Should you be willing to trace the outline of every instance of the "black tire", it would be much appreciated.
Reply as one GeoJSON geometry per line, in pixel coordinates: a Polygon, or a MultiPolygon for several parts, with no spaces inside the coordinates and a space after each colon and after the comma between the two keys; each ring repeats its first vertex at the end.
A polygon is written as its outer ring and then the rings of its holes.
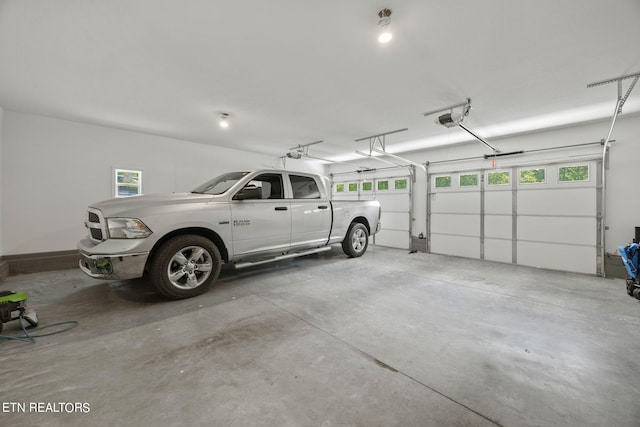
{"type": "Polygon", "coordinates": [[[360,223],[352,223],[342,243],[342,248],[345,254],[352,258],[361,256],[367,251],[369,234],[366,226],[360,223]]]}
{"type": "Polygon", "coordinates": [[[197,235],[182,235],[170,239],[161,246],[153,257],[150,268],[150,277],[154,287],[161,294],[170,299],[183,299],[199,295],[207,291],[219,276],[222,262],[220,253],[216,245],[207,238],[197,235]]]}
{"type": "Polygon", "coordinates": [[[633,296],[633,291],[635,288],[635,283],[633,279],[627,279],[626,282],[627,293],[629,296],[633,296]]]}

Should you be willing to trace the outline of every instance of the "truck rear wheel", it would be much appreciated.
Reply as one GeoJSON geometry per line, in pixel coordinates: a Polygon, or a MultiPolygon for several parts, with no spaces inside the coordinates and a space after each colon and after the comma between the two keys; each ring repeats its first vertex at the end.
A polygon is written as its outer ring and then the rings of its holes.
{"type": "Polygon", "coordinates": [[[219,275],[222,263],[220,253],[216,245],[206,238],[198,235],[181,235],[173,238],[164,243],[155,255],[151,263],[150,276],[153,284],[157,291],[164,296],[171,299],[183,299],[199,295],[208,290],[219,275]]]}
{"type": "Polygon", "coordinates": [[[342,243],[343,252],[350,257],[360,257],[366,252],[368,245],[368,240],[369,234],[366,226],[360,223],[352,223],[342,243]]]}

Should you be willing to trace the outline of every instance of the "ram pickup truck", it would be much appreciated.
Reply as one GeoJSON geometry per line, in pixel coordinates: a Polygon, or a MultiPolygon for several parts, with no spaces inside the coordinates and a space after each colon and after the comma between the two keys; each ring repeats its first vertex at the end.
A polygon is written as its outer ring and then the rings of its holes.
{"type": "Polygon", "coordinates": [[[173,299],[189,298],[205,292],[218,277],[223,263],[232,263],[238,268],[330,250],[332,244],[340,243],[347,257],[359,257],[367,251],[369,236],[379,232],[381,208],[378,201],[331,201],[328,180],[316,175],[278,170],[261,170],[225,173],[199,186],[190,193],[140,196],[108,200],[89,206],[85,223],[90,235],[78,243],[81,270],[93,278],[124,280],[148,275],[157,291],[166,297],[173,299]]]}

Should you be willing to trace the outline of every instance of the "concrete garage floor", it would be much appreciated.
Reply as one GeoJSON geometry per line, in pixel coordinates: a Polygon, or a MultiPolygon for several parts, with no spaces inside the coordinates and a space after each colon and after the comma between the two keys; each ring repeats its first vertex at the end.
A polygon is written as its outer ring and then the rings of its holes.
{"type": "MultiPolygon", "coordinates": [[[[435,255],[415,254],[389,248],[371,247],[368,253],[360,259],[347,259],[337,247],[329,253],[238,271],[225,268],[218,283],[205,295],[184,301],[165,301],[144,281],[111,282],[92,280],[76,270],[10,277],[0,288],[27,292],[42,325],[77,319],[79,327],[61,334],[40,338],[33,344],[12,341],[0,343],[0,425],[47,426],[252,426],[640,426],[640,301],[627,297],[624,281],[435,255]],[[80,411],[68,413],[60,402],[81,404],[80,411]]],[[[5,323],[4,334],[18,334],[18,322],[5,323]]]]}

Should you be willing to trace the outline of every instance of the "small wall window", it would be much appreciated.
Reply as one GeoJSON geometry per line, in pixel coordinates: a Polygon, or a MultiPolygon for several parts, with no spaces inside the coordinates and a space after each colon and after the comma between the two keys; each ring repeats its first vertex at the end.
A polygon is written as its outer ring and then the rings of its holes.
{"type": "Polygon", "coordinates": [[[405,179],[398,179],[396,180],[394,185],[396,190],[402,190],[407,189],[407,180],[405,179]]]}
{"type": "Polygon", "coordinates": [[[362,190],[365,191],[372,191],[373,183],[371,182],[363,182],[362,185],[362,190]]]}
{"type": "Polygon", "coordinates": [[[378,181],[377,189],[380,190],[388,190],[389,188],[389,186],[388,181],[378,181]]]}
{"type": "Polygon", "coordinates": [[[137,196],[142,194],[142,171],[118,169],[115,169],[114,173],[115,179],[115,198],[137,196]]]}
{"type": "Polygon", "coordinates": [[[545,183],[545,168],[540,168],[538,169],[528,169],[520,171],[520,184],[533,183],[545,183]]]}
{"type": "Polygon", "coordinates": [[[460,187],[473,186],[477,186],[478,184],[478,174],[467,174],[465,175],[460,175],[459,178],[459,183],[460,187]]]}
{"type": "Polygon", "coordinates": [[[357,192],[358,190],[358,184],[356,183],[349,183],[348,188],[350,193],[351,192],[357,192]]]}
{"type": "Polygon", "coordinates": [[[336,184],[336,192],[344,192],[344,184],[336,184]]]}
{"type": "Polygon", "coordinates": [[[487,177],[487,184],[491,186],[496,185],[508,185],[510,182],[510,173],[507,171],[503,171],[499,172],[488,172],[487,177]]]}
{"type": "Polygon", "coordinates": [[[560,182],[583,181],[589,181],[589,165],[578,165],[576,166],[572,166],[560,167],[558,171],[558,179],[560,182]]]}
{"type": "Polygon", "coordinates": [[[451,186],[451,176],[441,176],[435,178],[435,188],[450,188],[451,186]]]}

